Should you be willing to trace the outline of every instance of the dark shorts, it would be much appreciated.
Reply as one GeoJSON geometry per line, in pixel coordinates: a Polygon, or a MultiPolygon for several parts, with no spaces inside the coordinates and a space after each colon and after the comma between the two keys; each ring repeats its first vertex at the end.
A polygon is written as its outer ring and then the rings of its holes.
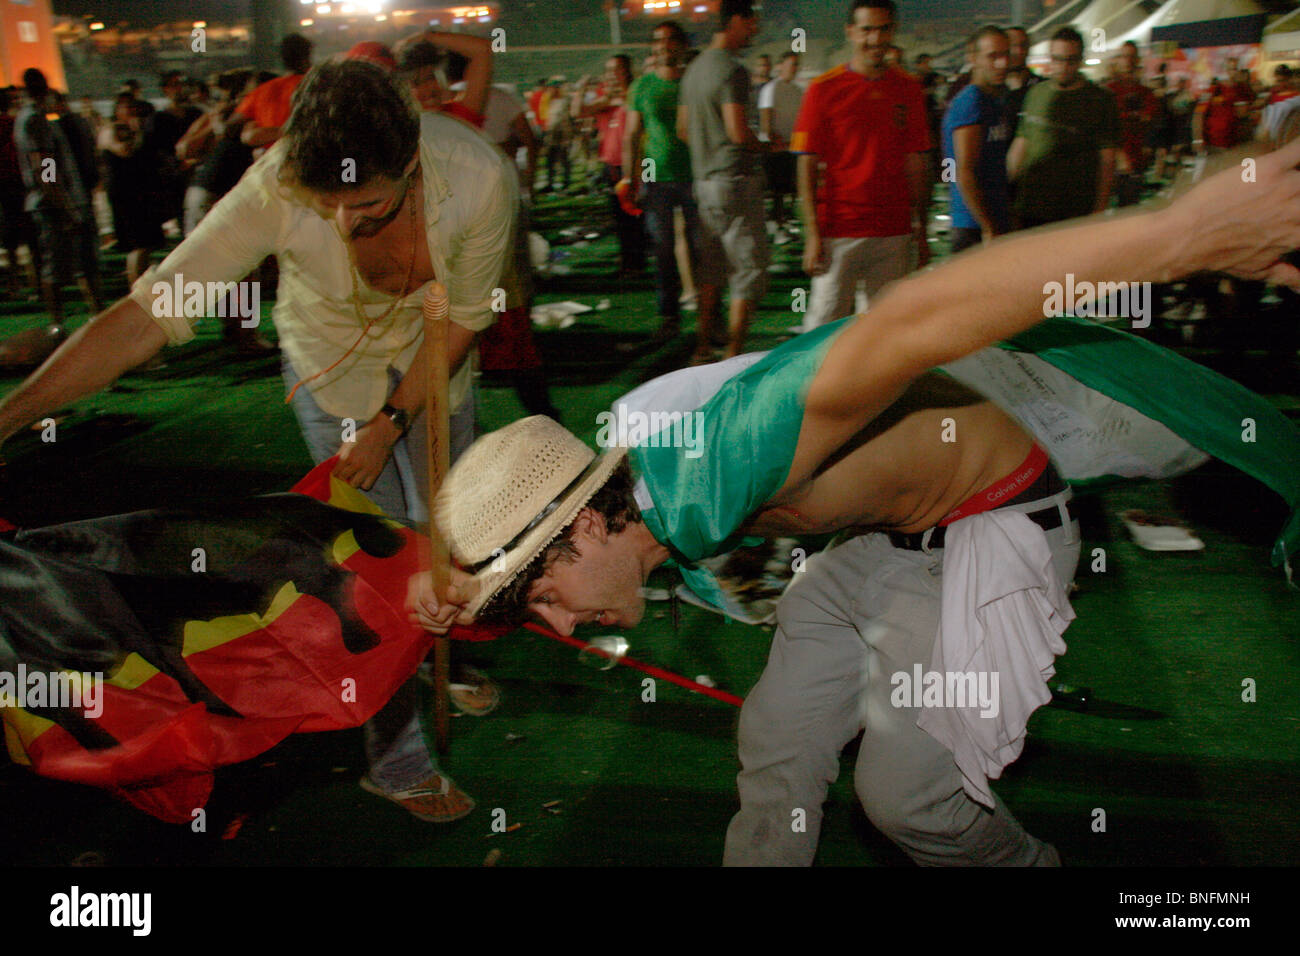
{"type": "Polygon", "coordinates": [[[31,214],[36,225],[38,242],[41,252],[41,281],[59,286],[70,284],[77,274],[94,280],[98,268],[97,253],[97,230],[92,209],[88,206],[78,207],[76,219],[61,209],[49,208],[33,210],[31,214]]]}
{"type": "Polygon", "coordinates": [[[981,228],[959,227],[952,227],[950,231],[950,253],[955,254],[973,246],[981,244],[982,240],[982,232],[981,228]]]}
{"type": "Polygon", "coordinates": [[[796,189],[797,154],[790,152],[785,151],[763,155],[763,164],[768,190],[774,193],[793,193],[796,189]]]}
{"type": "Polygon", "coordinates": [[[0,189],[0,215],[2,222],[3,245],[10,250],[24,244],[34,246],[36,241],[34,224],[25,209],[26,194],[24,189],[18,188],[0,189]]]}

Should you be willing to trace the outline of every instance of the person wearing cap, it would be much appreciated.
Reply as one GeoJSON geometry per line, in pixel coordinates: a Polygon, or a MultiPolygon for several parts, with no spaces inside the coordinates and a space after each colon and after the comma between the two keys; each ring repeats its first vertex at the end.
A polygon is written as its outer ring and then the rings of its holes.
{"type": "MultiPolygon", "coordinates": [[[[474,420],[472,388],[476,336],[494,321],[491,303],[510,250],[518,193],[517,176],[498,150],[459,121],[436,114],[419,115],[403,85],[387,71],[360,60],[333,60],[320,64],[301,82],[284,135],[161,264],[138,280],[131,293],[77,332],[38,372],[0,402],[0,442],[54,409],[107,385],[166,346],[192,341],[196,316],[170,294],[177,284],[234,285],[268,255],[277,255],[282,271],[273,314],[282,350],[284,381],[308,450],[318,463],[338,456],[335,476],[361,489],[390,517],[410,523],[427,521],[426,372],[422,304],[434,280],[445,286],[451,312],[448,332],[449,402],[453,457],[472,440],[474,420]]],[[[410,685],[366,726],[370,771],[365,785],[427,820],[451,820],[472,810],[473,803],[439,772],[426,751],[415,710],[415,690],[410,685]]]]}
{"type": "MultiPolygon", "coordinates": [[[[1031,436],[992,403],[932,369],[1025,330],[1044,319],[1044,286],[1069,272],[1079,281],[1171,281],[1207,268],[1300,288],[1300,271],[1280,259],[1300,242],[1300,142],[1260,158],[1254,184],[1228,169],[1166,207],[1121,219],[1095,219],[1064,230],[1002,239],[895,284],[868,313],[800,336],[768,354],[671,374],[627,406],[626,429],[603,423],[609,441],[636,434],[632,415],[660,412],[660,425],[598,455],[554,422],[529,418],[480,438],[452,469],[439,495],[435,518],[461,568],[440,601],[425,573],[411,581],[412,619],[434,632],[477,619],[536,617],[565,635],[581,624],[634,627],[645,614],[641,589],[652,570],[673,558],[697,593],[710,600],[707,561],[744,535],[777,536],[844,531],[840,544],[810,559],[780,600],[769,664],[742,709],[739,732],[741,808],[727,831],[727,863],[811,863],[824,799],[843,745],[865,728],[854,783],[870,819],[916,861],[929,864],[1055,864],[1056,850],[1026,833],[987,785],[1019,752],[1027,715],[1047,697],[1041,675],[1064,648],[1059,635],[1073,614],[1064,596],[1080,549],[1066,490],[1031,436]],[[986,628],[987,641],[1023,640],[1006,650],[1001,718],[984,715],[954,732],[954,712],[895,697],[892,677],[930,668],[931,655],[971,640],[994,602],[1005,627],[986,628]],[[1003,754],[978,750],[983,733],[1003,754]],[[790,826],[797,810],[807,827],[790,826]],[[982,604],[985,584],[998,589],[982,604]]],[[[1207,391],[1204,410],[1224,410],[1207,391]]]]}
{"type": "Polygon", "coordinates": [[[361,41],[348,50],[346,57],[349,59],[366,61],[378,66],[386,71],[391,72],[397,70],[397,63],[393,52],[387,45],[374,41],[361,41]]]}

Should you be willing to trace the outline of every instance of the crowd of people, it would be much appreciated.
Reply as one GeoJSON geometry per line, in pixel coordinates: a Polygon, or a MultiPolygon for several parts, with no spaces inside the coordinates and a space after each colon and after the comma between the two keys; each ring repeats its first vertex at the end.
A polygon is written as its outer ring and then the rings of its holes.
{"type": "MultiPolygon", "coordinates": [[[[1040,573],[1068,583],[1079,548],[1066,487],[1028,435],[1003,412],[925,371],[1041,320],[1041,281],[1070,267],[1082,275],[1108,275],[1152,248],[1166,219],[1082,226],[1074,242],[1046,238],[1012,253],[997,237],[1139,200],[1151,163],[1229,147],[1249,134],[1262,96],[1234,74],[1193,104],[1183,84],[1161,92],[1142,80],[1136,46],[1122,50],[1105,85],[1083,77],[1083,39],[1068,27],[1051,36],[1049,76],[1027,69],[1025,31],[984,26],[969,41],[969,71],[948,83],[920,56],[909,74],[893,41],[898,14],[891,0],[853,0],[845,29],[850,59],[801,86],[797,52],[746,67],[738,57],[760,30],[752,0],[722,0],[717,29],[697,53],[677,23],[659,23],[639,76],[629,56],[610,56],[601,81],[545,82],[522,99],[494,85],[487,39],[424,30],[389,49],[372,42],[313,67],[311,44],[292,35],[281,46],[286,74],[270,78],[238,70],[206,84],[167,75],[165,108],[154,109],[129,85],[117,97],[111,122],[60,105],[38,70],[27,71],[23,105],[9,121],[2,204],[12,283],[17,243],[29,246],[52,323],[63,323],[59,288],[78,271],[92,312],[101,313],[92,191],[102,178],[132,292],[74,334],[43,368],[0,403],[0,438],[194,336],[195,315],[159,308],[154,279],[235,284],[273,258],[279,265],[275,310],[284,382],[309,452],[399,520],[428,523],[426,355],[420,307],[436,279],[448,294],[451,457],[466,456],[450,480],[443,523],[458,561],[478,573],[509,551],[511,571],[478,601],[416,601],[431,629],[502,592],[508,612],[529,609],[566,634],[578,623],[636,624],[642,571],[742,528],[770,535],[878,526],[891,536],[865,536],[806,576],[782,620],[768,673],[741,716],[742,808],[727,842],[733,862],[809,861],[817,843],[789,835],[790,800],[814,813],[842,739],[794,740],[792,729],[834,707],[839,733],[857,730],[856,642],[818,664],[847,690],[833,701],[815,700],[794,649],[799,640],[829,644],[847,621],[865,634],[876,611],[908,642],[899,666],[925,661],[939,610],[931,532],[973,492],[1012,474],[1018,509],[1047,534],[1040,573]],[[799,241],[811,288],[798,339],[780,362],[800,402],[777,403],[775,372],[711,434],[753,436],[734,462],[739,470],[771,455],[761,436],[790,444],[792,461],[735,492],[721,468],[708,488],[657,480],[637,492],[618,455],[599,459],[557,425],[531,417],[516,445],[475,445],[473,371],[478,365],[510,374],[527,410],[556,418],[532,336],[527,236],[532,193],[570,189],[574,167],[591,166],[607,196],[625,278],[654,265],[659,344],[679,336],[685,298],[698,310],[694,365],[730,359],[729,374],[745,375],[747,332],[767,288],[771,245],[799,241]],[[935,182],[949,184],[952,249],[990,245],[892,296],[881,291],[927,264],[935,182]],[[866,580],[902,566],[919,581],[907,607],[884,600],[874,611],[845,597],[845,577],[866,580]],[[805,747],[795,794],[772,775],[776,749],[805,747]],[[936,453],[923,436],[947,414],[972,439],[936,453]],[[833,335],[823,328],[862,307],[895,309],[833,335]],[[577,579],[579,546],[587,561],[609,560],[590,589],[577,579]],[[157,266],[149,263],[175,220],[185,237],[157,266]],[[613,481],[596,514],[586,505],[605,481],[613,481]],[[484,496],[531,487],[527,502],[484,496]],[[497,488],[517,467],[537,479],[497,488]],[[906,389],[906,409],[876,423],[906,389]],[[532,474],[561,461],[577,470],[532,474]]],[[[885,734],[861,752],[859,791],[874,821],[919,861],[1055,863],[1055,850],[1027,834],[997,799],[969,800],[949,748],[896,707],[885,734]]],[[[458,820],[474,807],[427,752],[410,684],[366,725],[367,789],[430,821],[458,820]]],[[[1242,277],[1272,276],[1274,233],[1262,227],[1254,237],[1208,235],[1165,272],[1181,276],[1207,268],[1216,252],[1242,277]]],[[[486,714],[500,697],[489,679],[463,662],[452,678],[464,712],[486,714]]],[[[1281,142],[1297,102],[1293,78],[1282,72],[1261,126],[1281,142]]]]}
{"type": "MultiPolygon", "coordinates": [[[[760,55],[746,68],[739,57],[753,36],[728,25],[701,51],[693,51],[676,23],[659,23],[639,77],[627,55],[610,56],[601,82],[542,80],[526,97],[530,120],[545,143],[544,191],[589,187],[570,173],[598,159],[597,188],[606,192],[620,249],[619,276],[641,274],[652,252],[659,327],[649,346],[677,337],[683,303],[699,308],[696,363],[741,353],[755,304],[762,295],[769,246],[802,241],[804,270],[812,277],[812,298],[798,328],[807,331],[865,305],[884,285],[927,263],[936,184],[947,183],[949,251],[956,252],[1004,234],[1136,203],[1174,178],[1189,161],[1261,138],[1281,143],[1300,118],[1292,100],[1300,91],[1300,77],[1281,64],[1265,89],[1231,57],[1205,89],[1193,89],[1186,75],[1168,79],[1169,61],[1144,63],[1137,45],[1128,41],[1105,63],[1103,80],[1084,75],[1084,38],[1067,26],[1050,36],[1047,74],[1028,68],[1029,34],[1022,28],[983,27],[969,39],[963,71],[948,77],[933,69],[931,55],[919,52],[907,70],[905,52],[892,42],[899,18],[891,4],[857,6],[846,30],[851,59],[819,76],[800,82],[800,54],[760,55]],[[725,282],[730,294],[728,323],[720,318],[720,289],[725,282]]],[[[750,7],[741,3],[722,6],[723,23],[739,24],[750,7]]]]}
{"type": "MultiPolygon", "coordinates": [[[[893,41],[897,12],[883,4],[857,8],[847,30],[849,62],[801,82],[799,52],[760,56],[745,70],[739,56],[754,37],[727,25],[699,52],[674,21],[655,26],[650,54],[639,65],[623,53],[609,57],[602,78],[542,80],[521,98],[501,85],[467,95],[461,74],[474,53],[490,75],[491,53],[472,37],[448,33],[440,46],[404,44],[402,68],[419,102],[482,127],[510,153],[526,151],[520,178],[525,194],[594,188],[607,193],[623,279],[653,270],[660,326],[650,346],[678,336],[683,306],[699,309],[696,362],[739,353],[765,282],[769,246],[801,241],[813,299],[799,326],[807,330],[863,305],[887,283],[926,263],[935,183],[948,183],[950,251],[1012,231],[1137,202],[1149,188],[1176,174],[1185,158],[1229,149],[1259,135],[1281,141],[1287,121],[1294,128],[1300,79],[1281,64],[1265,89],[1231,57],[1205,89],[1192,89],[1186,76],[1168,79],[1168,63],[1144,64],[1136,44],[1129,42],[1104,64],[1105,79],[1095,83],[1083,75],[1083,38],[1066,26],[1051,36],[1049,73],[1041,76],[1026,65],[1030,37],[1022,27],[980,29],[968,43],[963,71],[945,77],[923,51],[911,60],[893,41]],[[720,289],[727,284],[730,303],[723,321],[720,289]],[[692,119],[678,129],[678,111],[692,119]]],[[[167,241],[165,225],[186,236],[280,134],[296,87],[311,65],[311,43],[296,34],[282,44],[283,76],[236,69],[200,81],[173,71],[160,78],[166,105],[159,110],[126,80],[105,118],[84,97],[75,110],[33,70],[24,90],[6,89],[0,113],[0,196],[9,293],[17,294],[24,280],[19,248],[29,249],[27,283],[39,290],[54,332],[63,329],[62,286],[76,273],[92,312],[101,304],[94,257],[102,232],[126,255],[126,281],[135,283],[167,241]],[[55,148],[68,151],[63,185],[74,204],[84,199],[94,213],[52,223],[48,209],[59,204],[30,177],[31,159],[56,158],[55,148]],[[41,149],[18,150],[19,137],[36,138],[41,149]]],[[[232,322],[227,333],[247,350],[265,348],[261,338],[232,322]]],[[[750,5],[724,4],[723,22],[740,23],[750,5]]],[[[535,382],[525,386],[530,410],[548,407],[535,382]]]]}

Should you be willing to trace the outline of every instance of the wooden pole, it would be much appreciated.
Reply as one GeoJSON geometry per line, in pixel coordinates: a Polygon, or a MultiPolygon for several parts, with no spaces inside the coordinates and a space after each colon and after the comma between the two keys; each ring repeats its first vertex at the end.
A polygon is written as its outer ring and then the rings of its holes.
{"type": "MultiPolygon", "coordinates": [[[[450,432],[448,399],[449,388],[448,334],[449,302],[445,286],[435,281],[430,285],[423,302],[424,336],[427,355],[428,381],[426,407],[429,486],[428,510],[429,518],[430,567],[434,591],[439,601],[444,601],[450,584],[450,557],[448,547],[434,520],[436,498],[449,468],[450,432]]],[[[435,737],[438,754],[446,755],[450,747],[449,694],[449,641],[440,635],[434,642],[434,697],[435,737]]]]}

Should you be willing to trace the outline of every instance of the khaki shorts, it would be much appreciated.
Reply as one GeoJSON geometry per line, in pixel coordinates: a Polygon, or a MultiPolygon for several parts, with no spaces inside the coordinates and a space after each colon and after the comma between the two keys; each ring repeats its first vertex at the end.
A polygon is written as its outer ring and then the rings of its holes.
{"type": "Polygon", "coordinates": [[[695,194],[701,225],[698,260],[693,264],[695,284],[720,286],[727,281],[732,299],[757,303],[766,291],[769,250],[765,222],[763,176],[756,175],[735,177],[717,177],[695,181],[695,194]]]}
{"type": "Polygon", "coordinates": [[[911,232],[902,235],[885,237],[829,238],[823,240],[823,254],[830,263],[826,272],[813,278],[808,307],[802,323],[805,332],[855,313],[855,298],[860,283],[864,288],[868,306],[886,284],[906,275],[915,268],[916,258],[915,244],[911,232]]]}

